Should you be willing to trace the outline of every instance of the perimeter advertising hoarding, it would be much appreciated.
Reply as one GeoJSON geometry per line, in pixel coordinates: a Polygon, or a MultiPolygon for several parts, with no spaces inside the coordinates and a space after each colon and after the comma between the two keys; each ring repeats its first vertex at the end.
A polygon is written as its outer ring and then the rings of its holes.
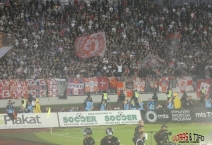
{"type": "Polygon", "coordinates": [[[83,112],[59,112],[58,115],[59,119],[60,127],[69,127],[88,126],[109,125],[128,124],[137,124],[138,122],[141,118],[140,111],[138,110],[122,110],[118,111],[101,111],[83,112]]]}
{"type": "Polygon", "coordinates": [[[59,127],[58,119],[57,114],[58,113],[51,113],[49,118],[47,120],[47,113],[21,113],[17,115],[17,120],[14,120],[14,124],[8,115],[6,114],[0,114],[0,129],[13,129],[30,128],[46,128],[55,127],[59,127]]]}

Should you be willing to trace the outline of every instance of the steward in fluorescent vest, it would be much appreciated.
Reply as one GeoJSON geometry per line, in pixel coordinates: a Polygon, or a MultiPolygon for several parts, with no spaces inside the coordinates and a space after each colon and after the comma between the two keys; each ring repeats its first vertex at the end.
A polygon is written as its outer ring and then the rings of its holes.
{"type": "Polygon", "coordinates": [[[108,95],[104,89],[102,96],[102,102],[104,99],[105,103],[107,103],[108,97],[108,95]]]}
{"type": "Polygon", "coordinates": [[[167,97],[167,101],[168,99],[169,101],[172,96],[172,92],[170,88],[168,88],[166,93],[167,97]]]}

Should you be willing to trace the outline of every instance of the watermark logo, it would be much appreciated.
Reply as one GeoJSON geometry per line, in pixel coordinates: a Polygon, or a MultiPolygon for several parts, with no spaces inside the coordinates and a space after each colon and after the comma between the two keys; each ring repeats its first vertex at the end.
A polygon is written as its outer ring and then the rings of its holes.
{"type": "Polygon", "coordinates": [[[172,141],[174,142],[178,142],[179,144],[177,145],[188,145],[186,144],[190,145],[192,144],[193,145],[200,145],[198,144],[202,141],[204,141],[204,136],[196,133],[192,133],[187,132],[183,133],[182,133],[172,136],[172,141]]]}

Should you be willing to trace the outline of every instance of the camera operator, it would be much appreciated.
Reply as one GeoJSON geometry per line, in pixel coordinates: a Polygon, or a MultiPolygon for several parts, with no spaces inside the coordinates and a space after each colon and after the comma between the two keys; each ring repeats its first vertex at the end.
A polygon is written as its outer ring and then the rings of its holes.
{"type": "Polygon", "coordinates": [[[15,119],[13,114],[14,112],[13,104],[16,103],[11,101],[13,100],[9,100],[7,106],[7,110],[6,108],[7,112],[7,113],[11,120],[14,121],[14,119],[15,119]]]}
{"type": "Polygon", "coordinates": [[[156,142],[157,142],[157,145],[166,145],[167,144],[169,140],[168,136],[173,134],[171,132],[167,133],[168,130],[166,129],[169,128],[165,125],[162,125],[160,130],[156,133],[154,137],[156,142]]]}
{"type": "Polygon", "coordinates": [[[211,96],[207,95],[206,94],[205,101],[205,107],[207,108],[211,108],[212,106],[212,101],[211,96]]]}

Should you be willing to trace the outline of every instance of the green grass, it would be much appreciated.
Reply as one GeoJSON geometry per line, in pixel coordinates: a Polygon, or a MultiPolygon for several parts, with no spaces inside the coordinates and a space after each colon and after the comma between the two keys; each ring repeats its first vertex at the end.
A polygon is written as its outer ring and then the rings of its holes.
{"type": "MultiPolygon", "coordinates": [[[[58,129],[53,129],[53,134],[51,134],[49,130],[49,132],[35,132],[35,134],[39,139],[44,140],[51,143],[63,145],[80,145],[82,144],[83,136],[82,128],[62,128],[58,129]]],[[[187,132],[196,133],[206,136],[208,134],[212,131],[212,125],[210,124],[167,124],[168,126],[168,130],[174,135],[181,133],[187,132]]],[[[132,139],[133,137],[135,125],[115,125],[117,126],[112,126],[115,132],[114,131],[114,136],[118,137],[121,141],[121,145],[133,145],[132,139]]],[[[96,141],[96,145],[100,145],[100,141],[105,135],[105,129],[109,126],[94,126],[96,127],[91,127],[93,131],[93,137],[96,141]]],[[[151,131],[155,132],[159,130],[161,126],[161,124],[146,124],[145,126],[145,130],[146,132],[151,131]]],[[[148,133],[148,139],[146,143],[148,145],[150,145],[150,133],[148,133]]],[[[153,136],[153,143],[152,145],[156,144],[153,136]]],[[[170,136],[170,140],[172,140],[172,136],[170,136]]]]}

